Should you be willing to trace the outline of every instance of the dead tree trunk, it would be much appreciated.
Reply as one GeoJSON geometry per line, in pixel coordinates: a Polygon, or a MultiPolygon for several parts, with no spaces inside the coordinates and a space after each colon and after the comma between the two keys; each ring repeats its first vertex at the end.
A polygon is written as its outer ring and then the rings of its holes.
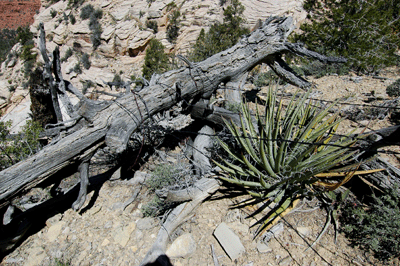
{"type": "MultiPolygon", "coordinates": [[[[281,55],[285,53],[292,53],[310,56],[324,61],[337,62],[345,62],[340,58],[329,58],[308,51],[300,46],[286,42],[287,37],[293,29],[293,18],[280,18],[274,17],[266,20],[260,28],[240,40],[238,44],[199,63],[192,63],[185,59],[188,66],[152,77],[150,84],[137,93],[129,93],[113,101],[107,102],[98,102],[87,99],[67,82],[63,80],[58,68],[53,66],[54,75],[53,82],[58,83],[57,91],[58,95],[65,94],[65,88],[79,97],[80,101],[71,115],[73,121],[58,123],[54,128],[60,132],[59,140],[47,146],[35,155],[2,171],[0,181],[0,208],[5,207],[13,197],[31,188],[70,164],[77,163],[81,165],[80,169],[87,169],[82,165],[98,146],[104,141],[113,153],[120,153],[125,150],[130,136],[146,119],[159,112],[168,109],[177,103],[183,101],[190,106],[202,98],[208,99],[220,83],[225,83],[238,80],[259,63],[265,62],[291,82],[302,87],[306,87],[310,85],[307,81],[295,76],[282,60],[281,55]]],[[[59,66],[59,55],[55,52],[53,58],[55,66],[59,66]]],[[[41,28],[41,43],[45,42],[43,26],[41,28]]],[[[40,49],[44,56],[47,49],[40,49]]]]}

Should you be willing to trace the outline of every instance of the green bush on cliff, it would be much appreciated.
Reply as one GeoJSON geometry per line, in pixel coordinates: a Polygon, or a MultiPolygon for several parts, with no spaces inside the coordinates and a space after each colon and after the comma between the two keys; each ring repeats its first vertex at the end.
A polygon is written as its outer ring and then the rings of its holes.
{"type": "Polygon", "coordinates": [[[239,0],[232,0],[232,4],[225,8],[224,13],[223,23],[216,23],[211,26],[208,32],[202,29],[197,39],[189,58],[196,62],[201,61],[236,44],[239,39],[244,35],[249,33],[249,29],[242,26],[245,21],[243,17],[244,7],[239,0]]]}
{"type": "Polygon", "coordinates": [[[150,79],[152,75],[152,74],[156,73],[159,74],[169,70],[169,59],[168,55],[164,52],[165,47],[164,46],[160,41],[156,39],[152,39],[149,43],[149,46],[146,51],[145,59],[144,64],[142,69],[143,75],[146,79],[150,79]]]}
{"type": "Polygon", "coordinates": [[[89,27],[91,31],[91,39],[94,50],[96,50],[99,45],[100,47],[101,41],[101,35],[103,31],[101,25],[99,21],[102,18],[103,12],[101,9],[96,9],[90,4],[88,4],[81,9],[81,13],[80,16],[82,20],[90,19],[89,26],[89,27]]]}
{"type": "Polygon", "coordinates": [[[0,31],[0,62],[2,62],[6,60],[8,54],[14,45],[18,42],[17,35],[18,34],[17,31],[10,29],[4,29],[0,31]]]}
{"type": "Polygon", "coordinates": [[[0,171],[20,161],[37,152],[41,147],[39,140],[39,135],[42,130],[41,126],[38,123],[31,120],[28,120],[26,125],[22,128],[22,132],[17,134],[11,135],[10,133],[11,125],[11,121],[6,122],[0,121],[0,171]]]}
{"type": "Polygon", "coordinates": [[[171,41],[171,43],[175,42],[179,34],[180,26],[180,18],[179,20],[180,15],[181,15],[179,10],[173,10],[171,14],[168,16],[169,20],[169,23],[167,27],[167,37],[170,43],[171,41]]]}

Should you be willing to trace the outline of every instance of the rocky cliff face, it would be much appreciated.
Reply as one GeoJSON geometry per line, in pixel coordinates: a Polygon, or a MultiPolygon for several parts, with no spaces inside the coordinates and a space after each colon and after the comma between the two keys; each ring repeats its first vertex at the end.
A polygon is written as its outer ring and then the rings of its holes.
{"type": "MultiPolygon", "coordinates": [[[[56,46],[60,46],[61,58],[65,55],[68,48],[74,48],[73,54],[62,66],[63,77],[71,82],[76,87],[82,89],[84,81],[91,80],[96,85],[86,91],[87,95],[96,98],[93,91],[105,89],[103,81],[111,81],[117,73],[126,81],[133,75],[140,76],[147,45],[152,38],[157,38],[164,44],[167,53],[176,54],[184,54],[188,52],[195,41],[202,28],[208,29],[215,21],[222,21],[224,6],[220,6],[220,1],[206,0],[157,0],[150,4],[147,0],[92,0],[77,8],[68,7],[68,1],[60,1],[54,4],[43,3],[39,13],[34,17],[34,21],[30,28],[33,33],[37,35],[39,23],[44,22],[47,39],[47,48],[50,53],[56,46]],[[89,20],[81,20],[80,15],[82,8],[89,3],[96,9],[100,9],[104,12],[100,22],[102,29],[100,44],[95,51],[90,36],[89,20]],[[175,42],[171,43],[167,37],[167,28],[170,23],[169,15],[176,10],[180,12],[179,34],[175,42]],[[82,67],[82,73],[78,74],[72,69],[78,64],[83,53],[90,54],[91,67],[87,69],[82,67]],[[146,27],[146,21],[157,22],[157,32],[146,27]],[[75,17],[76,22],[72,24],[69,17],[75,17]],[[100,85],[104,88],[95,88],[100,85]]],[[[306,14],[302,7],[303,0],[242,0],[245,10],[244,14],[247,26],[251,29],[256,25],[259,20],[264,20],[270,16],[292,16],[298,23],[304,19],[306,14]]],[[[3,74],[0,78],[0,91],[5,90],[12,85],[20,86],[24,80],[20,73],[22,62],[15,62],[11,65],[3,63],[1,70],[3,74]]],[[[12,100],[12,94],[7,94],[10,96],[0,98],[0,106],[6,102],[12,100]]],[[[41,62],[41,55],[37,59],[41,62]]]]}
{"type": "Polygon", "coordinates": [[[6,1],[0,1],[0,29],[8,28],[9,29],[16,29],[21,26],[28,26],[34,22],[34,16],[41,6],[41,0],[8,0],[6,1]]]}
{"type": "MultiPolygon", "coordinates": [[[[101,36],[101,45],[94,52],[90,38],[89,20],[80,20],[80,14],[81,8],[70,10],[66,2],[59,2],[42,10],[35,18],[35,21],[31,27],[32,32],[37,33],[37,27],[40,22],[44,23],[49,42],[49,48],[51,49],[58,45],[62,46],[61,53],[65,52],[68,47],[80,46],[81,52],[91,54],[93,70],[89,69],[89,76],[93,78],[95,73],[99,73],[99,68],[107,72],[116,73],[123,72],[123,76],[127,78],[134,74],[139,74],[148,42],[153,38],[159,39],[165,45],[167,53],[186,54],[196,39],[202,27],[206,29],[216,21],[222,21],[223,6],[219,5],[219,1],[205,0],[195,0],[191,1],[179,0],[172,2],[168,0],[158,0],[150,4],[145,0],[97,0],[89,2],[95,7],[102,9],[103,15],[101,22],[103,32],[101,36]],[[179,35],[175,43],[169,42],[167,38],[167,27],[169,23],[169,15],[175,10],[180,10],[180,26],[179,35]],[[68,16],[73,15],[78,21],[73,25],[63,20],[64,13],[68,16]],[[157,33],[146,27],[146,21],[155,21],[157,25],[157,33]],[[54,17],[50,14],[55,10],[59,13],[54,17]]],[[[263,20],[272,15],[291,15],[298,21],[304,20],[305,13],[302,9],[302,0],[242,0],[242,4],[246,7],[244,14],[247,20],[247,25],[250,29],[255,26],[258,20],[263,20]]],[[[76,62],[76,58],[72,56],[66,65],[65,74],[69,75],[68,69],[76,62]]],[[[86,70],[82,76],[87,76],[86,70]]]]}

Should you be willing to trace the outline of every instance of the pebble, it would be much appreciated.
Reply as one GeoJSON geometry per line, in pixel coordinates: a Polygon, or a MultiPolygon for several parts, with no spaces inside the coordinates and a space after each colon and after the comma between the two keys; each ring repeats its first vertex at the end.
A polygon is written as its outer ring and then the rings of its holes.
{"type": "Polygon", "coordinates": [[[276,237],[284,231],[284,227],[283,223],[279,223],[277,224],[271,228],[266,232],[262,235],[261,236],[261,240],[262,238],[264,242],[267,242],[271,240],[274,236],[276,237]]]}
{"type": "Polygon", "coordinates": [[[259,253],[265,253],[272,252],[272,248],[271,248],[266,244],[260,241],[258,242],[257,243],[257,249],[259,253]]]}
{"type": "Polygon", "coordinates": [[[51,242],[55,241],[60,234],[62,229],[66,222],[60,221],[54,224],[49,228],[47,233],[46,236],[49,242],[51,242]]]}
{"type": "Polygon", "coordinates": [[[288,256],[284,258],[279,262],[279,265],[281,266],[285,266],[289,265],[292,260],[293,259],[289,256],[288,256]]]}
{"type": "Polygon", "coordinates": [[[298,227],[296,228],[298,232],[298,233],[302,235],[303,236],[309,236],[311,233],[311,228],[309,227],[298,227]]]}
{"type": "Polygon", "coordinates": [[[46,224],[49,228],[50,227],[58,222],[62,219],[62,214],[60,213],[56,215],[53,215],[55,216],[49,218],[48,220],[47,218],[46,224]]]}
{"type": "Polygon", "coordinates": [[[196,248],[196,243],[191,233],[186,233],[186,234],[179,236],[171,245],[166,252],[166,255],[171,258],[177,258],[181,257],[184,258],[188,257],[195,252],[196,248]]]}

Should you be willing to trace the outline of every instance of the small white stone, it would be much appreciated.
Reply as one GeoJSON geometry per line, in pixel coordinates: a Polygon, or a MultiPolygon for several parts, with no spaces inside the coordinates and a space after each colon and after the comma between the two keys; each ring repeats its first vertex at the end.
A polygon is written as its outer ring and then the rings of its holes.
{"type": "Polygon", "coordinates": [[[298,233],[302,235],[303,236],[309,236],[311,233],[311,229],[308,227],[297,227],[297,229],[298,233]]]}
{"type": "Polygon", "coordinates": [[[195,252],[196,248],[196,243],[193,238],[193,236],[189,233],[182,235],[175,240],[168,249],[166,253],[167,256],[173,258],[177,258],[181,257],[184,258],[189,256],[195,252]]]}
{"type": "Polygon", "coordinates": [[[65,222],[61,221],[54,224],[49,228],[47,233],[46,236],[49,242],[51,242],[55,241],[60,234],[62,229],[65,224],[65,222]]]}
{"type": "Polygon", "coordinates": [[[257,243],[257,249],[259,253],[267,253],[272,251],[272,248],[271,248],[267,245],[264,243],[260,241],[260,242],[257,243]]]}

